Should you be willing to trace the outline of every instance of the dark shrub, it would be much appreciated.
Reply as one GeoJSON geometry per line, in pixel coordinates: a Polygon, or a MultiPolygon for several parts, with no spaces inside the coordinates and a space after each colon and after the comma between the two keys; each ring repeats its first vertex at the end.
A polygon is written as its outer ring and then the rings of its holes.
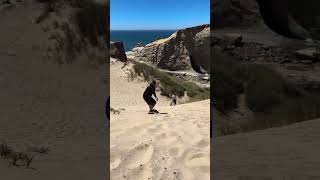
{"type": "Polygon", "coordinates": [[[87,38],[92,45],[96,46],[98,43],[98,37],[101,36],[107,36],[107,28],[109,19],[109,13],[108,9],[109,9],[108,5],[106,3],[104,4],[97,3],[89,0],[82,0],[78,2],[79,9],[76,14],[76,21],[79,28],[83,36],[83,37],[87,38]]]}

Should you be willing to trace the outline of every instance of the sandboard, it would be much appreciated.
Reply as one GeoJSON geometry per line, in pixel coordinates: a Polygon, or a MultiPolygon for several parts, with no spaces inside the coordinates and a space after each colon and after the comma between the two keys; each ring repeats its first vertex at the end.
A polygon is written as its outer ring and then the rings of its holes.
{"type": "Polygon", "coordinates": [[[167,113],[161,113],[157,112],[159,113],[153,112],[148,112],[148,114],[169,114],[167,113]]]}
{"type": "Polygon", "coordinates": [[[156,114],[160,113],[156,110],[152,110],[154,111],[147,113],[150,114],[156,114]]]}

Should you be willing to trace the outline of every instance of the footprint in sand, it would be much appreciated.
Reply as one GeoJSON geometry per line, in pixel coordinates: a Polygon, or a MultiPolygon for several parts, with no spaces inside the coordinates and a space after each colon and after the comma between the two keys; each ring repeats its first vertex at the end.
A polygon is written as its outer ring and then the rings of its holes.
{"type": "Polygon", "coordinates": [[[145,164],[149,162],[150,161],[152,157],[154,152],[154,148],[152,145],[148,144],[141,144],[132,149],[127,153],[126,153],[127,155],[121,163],[121,166],[129,169],[133,169],[140,166],[145,164]]]}
{"type": "Polygon", "coordinates": [[[155,127],[158,129],[162,129],[163,128],[163,124],[159,124],[155,127]]]}
{"type": "Polygon", "coordinates": [[[152,127],[147,130],[148,132],[152,133],[156,133],[162,130],[163,129],[163,125],[162,124],[158,124],[158,125],[152,127]]]}
{"type": "Polygon", "coordinates": [[[127,170],[124,174],[125,178],[123,179],[128,180],[151,180],[153,175],[152,172],[152,168],[149,163],[144,165],[143,165],[133,169],[127,170]]]}
{"type": "Polygon", "coordinates": [[[179,137],[179,134],[177,132],[171,131],[170,133],[169,131],[169,136],[172,136],[179,137]]]}
{"type": "Polygon", "coordinates": [[[156,133],[160,130],[155,127],[153,128],[151,128],[147,129],[147,132],[150,133],[156,133]]]}
{"type": "Polygon", "coordinates": [[[165,128],[167,128],[167,125],[163,124],[158,124],[152,127],[147,130],[149,133],[158,133],[164,129],[165,128]]]}
{"type": "Polygon", "coordinates": [[[177,138],[173,136],[171,136],[166,133],[161,133],[157,135],[156,134],[155,138],[160,144],[165,146],[175,144],[177,142],[177,138]]]}
{"type": "Polygon", "coordinates": [[[167,134],[165,133],[161,133],[161,134],[156,136],[157,139],[167,138],[167,134]]]}
{"type": "Polygon", "coordinates": [[[209,144],[210,144],[208,140],[203,139],[201,140],[197,143],[197,146],[201,147],[199,148],[204,148],[209,146],[209,144]]]}
{"type": "Polygon", "coordinates": [[[176,147],[170,148],[168,152],[169,152],[169,155],[175,157],[180,157],[183,153],[184,152],[183,147],[177,146],[176,147]]]}
{"type": "Polygon", "coordinates": [[[197,168],[201,171],[200,172],[206,173],[210,171],[210,158],[208,153],[202,152],[199,150],[190,150],[186,155],[185,159],[185,163],[188,167],[193,168],[197,168]]]}

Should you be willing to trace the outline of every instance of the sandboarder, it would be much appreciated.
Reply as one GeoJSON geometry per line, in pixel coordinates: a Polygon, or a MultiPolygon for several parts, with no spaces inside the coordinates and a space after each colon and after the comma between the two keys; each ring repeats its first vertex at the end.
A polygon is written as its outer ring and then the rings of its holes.
{"type": "Polygon", "coordinates": [[[177,99],[175,95],[173,93],[171,96],[171,101],[170,106],[175,106],[177,101],[177,99]]]}
{"type": "Polygon", "coordinates": [[[154,79],[146,89],[143,94],[143,97],[147,104],[148,104],[149,108],[149,113],[157,113],[159,112],[155,109],[152,109],[155,107],[156,103],[157,100],[158,102],[158,99],[156,93],[156,82],[154,79]],[[152,94],[156,99],[155,101],[153,97],[152,98],[152,94]]]}

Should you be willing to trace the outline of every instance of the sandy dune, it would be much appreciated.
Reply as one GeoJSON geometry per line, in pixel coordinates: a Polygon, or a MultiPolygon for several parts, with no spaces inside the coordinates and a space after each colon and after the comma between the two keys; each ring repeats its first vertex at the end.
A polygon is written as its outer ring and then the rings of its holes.
{"type": "Polygon", "coordinates": [[[239,134],[215,138],[212,142],[213,148],[212,150],[213,164],[212,174],[214,179],[225,180],[310,180],[316,180],[320,179],[320,170],[319,172],[320,162],[319,154],[320,150],[320,135],[319,131],[320,127],[320,120],[313,120],[295,124],[285,127],[275,128],[249,133],[239,134]]]}
{"type": "Polygon", "coordinates": [[[1,27],[0,32],[0,90],[1,94],[0,109],[0,142],[5,141],[17,151],[27,151],[28,147],[39,147],[43,146],[49,148],[49,154],[36,156],[31,166],[36,170],[10,166],[6,160],[0,158],[0,179],[7,180],[16,180],[20,179],[27,180],[67,180],[74,179],[78,180],[101,179],[106,179],[107,173],[107,162],[108,156],[106,119],[104,113],[104,107],[107,94],[106,79],[106,67],[102,66],[98,69],[93,69],[80,65],[66,65],[60,67],[46,58],[42,50],[49,35],[41,29],[47,23],[33,24],[32,20],[42,12],[41,5],[27,1],[19,4],[15,7],[8,9],[1,9],[0,14],[1,27]]]}
{"type": "Polygon", "coordinates": [[[124,70],[121,70],[122,63],[118,62],[110,66],[111,77],[110,81],[111,85],[111,107],[115,109],[120,109],[120,114],[111,114],[110,131],[111,135],[110,142],[110,161],[111,179],[115,180],[128,179],[134,180],[161,179],[202,180],[206,180],[210,179],[209,170],[210,170],[209,153],[210,149],[209,130],[209,104],[209,100],[194,103],[179,105],[172,107],[169,106],[170,102],[167,98],[161,96],[156,108],[162,113],[168,113],[153,115],[147,114],[148,108],[141,96],[147,84],[146,82],[129,81],[126,79],[124,70]]]}

